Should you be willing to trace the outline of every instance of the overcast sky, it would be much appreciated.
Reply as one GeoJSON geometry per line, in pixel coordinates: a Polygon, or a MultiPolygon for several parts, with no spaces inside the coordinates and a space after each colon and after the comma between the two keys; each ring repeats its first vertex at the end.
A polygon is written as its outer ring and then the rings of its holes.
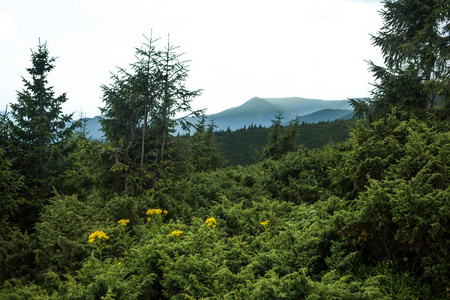
{"type": "Polygon", "coordinates": [[[173,45],[180,46],[179,53],[185,53],[184,58],[190,60],[190,73],[187,85],[190,89],[203,89],[203,94],[194,100],[193,105],[195,109],[207,108],[207,113],[215,113],[243,103],[253,97],[289,97],[293,96],[329,100],[339,100],[355,97],[369,97],[373,79],[364,60],[382,61],[379,49],[371,45],[370,34],[376,34],[383,23],[379,14],[382,4],[377,0],[230,0],[224,1],[202,0],[39,0],[3,1],[0,10],[0,110],[4,110],[7,104],[16,101],[16,91],[24,89],[21,77],[30,78],[25,69],[31,66],[31,49],[35,50],[39,39],[47,44],[51,56],[56,56],[55,69],[49,74],[49,84],[53,86],[57,96],[66,91],[69,101],[63,106],[66,113],[76,112],[77,116],[82,109],[89,118],[99,114],[98,107],[103,107],[101,85],[110,83],[110,72],[116,72],[116,66],[127,68],[135,59],[133,50],[145,41],[143,34],[148,35],[153,29],[153,37],[162,37],[157,46],[162,49],[166,43],[168,34],[173,45]]]}

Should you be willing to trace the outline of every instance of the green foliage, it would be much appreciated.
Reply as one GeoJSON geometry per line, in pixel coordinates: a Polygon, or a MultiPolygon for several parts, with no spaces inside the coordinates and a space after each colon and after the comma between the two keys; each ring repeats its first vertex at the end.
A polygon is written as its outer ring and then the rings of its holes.
{"type": "Polygon", "coordinates": [[[261,159],[277,159],[283,155],[289,152],[295,151],[297,146],[297,142],[298,130],[299,123],[298,118],[291,121],[289,126],[283,127],[281,122],[283,118],[280,111],[276,117],[275,115],[275,120],[272,120],[272,125],[268,137],[268,142],[266,146],[262,150],[260,154],[261,159]]]}
{"type": "MultiPolygon", "coordinates": [[[[446,238],[449,221],[449,188],[450,154],[448,129],[443,132],[413,118],[409,122],[397,121],[396,127],[390,127],[391,133],[377,132],[380,128],[380,122],[376,123],[373,129],[366,129],[372,132],[372,137],[384,136],[381,141],[364,148],[372,152],[367,159],[361,161],[360,166],[368,162],[364,169],[349,171],[354,173],[378,170],[367,175],[368,183],[364,185],[364,192],[360,193],[357,199],[353,219],[349,224],[352,238],[358,237],[358,240],[368,253],[379,260],[385,259],[403,261],[407,268],[413,266],[420,267],[423,274],[445,283],[448,279],[448,273],[445,261],[450,260],[446,250],[449,246],[446,238]],[[389,149],[392,144],[398,144],[391,151],[383,153],[382,149],[389,149]]],[[[360,173],[356,176],[364,176],[360,173]]]]}
{"type": "Polygon", "coordinates": [[[228,131],[224,132],[224,131],[215,132],[214,134],[219,144],[219,148],[226,160],[226,165],[249,165],[256,162],[255,158],[257,151],[261,151],[267,143],[267,137],[269,129],[261,127],[252,127],[245,130],[228,131]]]}
{"type": "Polygon", "coordinates": [[[44,272],[52,271],[60,275],[76,270],[81,266],[81,261],[89,255],[91,249],[88,243],[87,236],[93,228],[97,218],[95,209],[78,200],[76,196],[55,196],[44,209],[40,217],[40,221],[36,226],[36,236],[39,242],[39,247],[35,250],[36,254],[36,262],[44,272]]]}
{"type": "Polygon", "coordinates": [[[1,237],[0,260],[0,281],[2,282],[13,278],[18,279],[31,280],[35,279],[36,267],[34,257],[34,251],[37,247],[34,235],[31,235],[26,232],[23,233],[15,228],[10,230],[1,237]]]}
{"type": "MultiPolygon", "coordinates": [[[[223,215],[225,219],[217,216],[217,227],[209,227],[205,222],[206,217],[192,219],[192,224],[188,225],[172,221],[164,221],[158,231],[153,231],[151,226],[140,226],[140,242],[133,247],[136,254],[129,260],[120,255],[101,262],[91,258],[86,259],[84,265],[75,276],[68,276],[68,280],[62,281],[56,277],[56,289],[52,293],[64,299],[98,299],[108,296],[126,299],[144,299],[150,297],[165,299],[205,298],[222,299],[228,297],[236,298],[267,299],[281,298],[292,299],[304,298],[311,299],[347,298],[362,299],[375,299],[380,297],[381,293],[376,279],[369,279],[361,281],[353,280],[348,276],[341,277],[333,272],[321,275],[320,270],[325,267],[322,260],[329,255],[327,243],[324,241],[334,229],[332,223],[324,222],[329,216],[320,204],[316,213],[307,205],[298,207],[285,202],[272,202],[263,198],[261,202],[255,202],[247,209],[243,209],[241,204],[235,204],[224,198],[224,206],[213,208],[207,215],[223,215]],[[269,224],[271,235],[270,239],[265,239],[263,226],[260,221],[270,218],[269,224]],[[302,216],[317,215],[308,225],[299,222],[289,223],[290,219],[304,220],[302,216]],[[245,224],[252,224],[250,228],[241,227],[245,224]],[[272,208],[269,216],[267,210],[268,206],[272,208]],[[248,223],[249,216],[260,216],[252,218],[248,223]]],[[[104,244],[113,243],[111,236],[104,244]]]]}
{"type": "Polygon", "coordinates": [[[378,281],[380,282],[380,288],[383,292],[383,293],[388,295],[393,299],[433,299],[437,293],[431,289],[429,285],[424,284],[422,278],[413,276],[408,272],[398,272],[397,266],[396,266],[390,261],[385,261],[377,264],[376,267],[372,268],[367,271],[369,277],[376,276],[378,281]]]}
{"type": "Polygon", "coordinates": [[[0,298],[5,300],[28,299],[45,300],[52,299],[46,292],[46,291],[39,286],[35,284],[31,283],[27,283],[23,281],[18,279],[13,280],[4,282],[0,289],[0,298]]]}
{"type": "Polygon", "coordinates": [[[96,174],[100,168],[97,158],[96,152],[99,152],[99,143],[95,141],[91,141],[81,134],[77,133],[67,142],[68,153],[65,158],[64,164],[65,168],[64,172],[60,175],[56,181],[57,188],[60,193],[70,195],[77,194],[80,199],[88,196],[94,186],[96,178],[96,174]]]}
{"type": "Polygon", "coordinates": [[[0,148],[0,235],[6,233],[11,225],[10,222],[10,218],[16,213],[25,201],[25,199],[21,198],[19,191],[24,188],[23,176],[20,176],[18,172],[12,168],[12,162],[6,155],[6,151],[2,148],[0,148]]]}
{"type": "Polygon", "coordinates": [[[206,119],[202,118],[197,126],[196,132],[193,137],[188,140],[189,146],[189,157],[192,157],[192,163],[195,171],[201,171],[214,170],[220,167],[224,164],[225,160],[222,154],[219,149],[219,145],[216,140],[214,133],[214,120],[211,120],[211,122],[205,129],[205,123],[206,119]]]}

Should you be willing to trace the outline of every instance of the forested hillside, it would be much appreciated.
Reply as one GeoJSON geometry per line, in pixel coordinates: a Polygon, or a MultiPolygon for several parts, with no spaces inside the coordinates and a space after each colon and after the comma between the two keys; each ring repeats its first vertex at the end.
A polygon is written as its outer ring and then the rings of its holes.
{"type": "MultiPolygon", "coordinates": [[[[302,126],[296,118],[283,127],[281,115],[275,115],[263,146],[252,165],[227,167],[212,125],[190,104],[201,91],[186,89],[189,68],[171,44],[159,50],[151,36],[136,50],[136,59],[130,70],[119,69],[104,86],[101,126],[105,134],[104,142],[92,140],[69,124],[73,116],[63,114],[61,106],[67,99],[65,94],[56,96],[47,78],[57,63],[44,42],[33,51],[23,90],[17,93],[17,100],[0,119],[0,299],[447,299],[450,295],[450,238],[450,69],[450,6],[446,0],[395,1],[387,0],[381,13],[385,25],[373,38],[374,45],[380,47],[385,59],[385,68],[370,61],[370,68],[376,79],[372,99],[351,101],[357,118],[345,141],[311,148],[301,146],[302,126]],[[175,138],[175,126],[190,126],[184,119],[174,118],[179,112],[200,117],[190,138],[175,138]]],[[[242,145],[235,144],[234,152],[242,151],[242,145]]]]}
{"type": "MultiPolygon", "coordinates": [[[[222,153],[226,161],[226,165],[248,165],[257,162],[258,158],[258,153],[266,146],[271,128],[265,128],[261,126],[252,125],[233,131],[220,131],[214,132],[215,137],[219,145],[219,149],[222,153]]],[[[345,121],[323,122],[315,124],[310,124],[306,123],[298,124],[296,131],[296,138],[295,140],[296,146],[303,146],[309,149],[320,148],[329,143],[339,143],[347,140],[351,126],[355,125],[355,120],[347,120],[345,121]]]]}

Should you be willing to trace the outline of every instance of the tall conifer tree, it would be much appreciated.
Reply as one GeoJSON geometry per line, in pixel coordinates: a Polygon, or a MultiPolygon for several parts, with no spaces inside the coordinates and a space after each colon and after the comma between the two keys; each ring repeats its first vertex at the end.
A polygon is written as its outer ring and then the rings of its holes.
{"type": "Polygon", "coordinates": [[[54,188],[58,189],[56,183],[58,175],[64,171],[64,152],[67,151],[66,143],[77,125],[77,121],[71,124],[73,114],[62,114],[62,104],[66,102],[67,98],[65,93],[56,97],[52,87],[48,83],[48,75],[54,68],[55,57],[50,56],[46,43],[41,44],[40,40],[36,51],[32,50],[31,57],[32,66],[26,69],[32,79],[22,78],[24,85],[23,91],[17,91],[17,102],[11,105],[11,118],[8,122],[8,142],[10,146],[8,151],[11,158],[11,167],[21,179],[25,188],[20,190],[20,208],[16,205],[17,211],[11,221],[23,230],[32,230],[42,207],[48,200],[54,188]]]}
{"type": "Polygon", "coordinates": [[[74,126],[66,126],[71,122],[73,114],[66,115],[62,113],[62,104],[67,101],[66,92],[56,98],[52,87],[48,85],[48,81],[47,76],[54,68],[55,57],[50,57],[46,43],[42,44],[40,40],[36,52],[32,50],[31,59],[32,67],[26,69],[31,77],[31,81],[22,77],[25,86],[23,90],[17,93],[17,103],[11,104],[11,113],[13,121],[9,124],[12,139],[22,154],[21,159],[16,161],[21,163],[20,167],[27,176],[37,179],[44,179],[48,174],[48,170],[52,168],[48,164],[52,147],[59,144],[66,139],[72,133],[74,126]]]}
{"type": "Polygon", "coordinates": [[[131,65],[131,72],[119,68],[118,74],[112,74],[113,83],[108,86],[103,86],[103,99],[105,106],[101,110],[104,116],[101,120],[102,129],[107,139],[117,151],[116,160],[116,165],[125,174],[125,182],[132,171],[140,170],[139,175],[141,182],[150,165],[155,170],[164,170],[164,168],[154,168],[171,159],[167,152],[170,152],[169,141],[176,125],[182,123],[183,128],[186,128],[185,117],[175,119],[178,112],[198,116],[203,112],[194,110],[190,104],[194,97],[200,94],[200,90],[190,91],[184,86],[189,71],[185,62],[179,60],[180,55],[174,51],[178,48],[169,45],[162,51],[156,50],[154,45],[156,41],[150,36],[141,48],[137,48],[135,54],[137,61],[131,65]]]}
{"type": "Polygon", "coordinates": [[[160,137],[161,135],[160,156],[159,161],[164,162],[167,149],[168,140],[173,132],[176,125],[180,124],[184,130],[187,128],[186,117],[193,115],[200,118],[202,111],[195,110],[190,106],[193,99],[201,94],[201,90],[197,90],[191,91],[186,88],[185,83],[187,79],[189,71],[187,61],[180,61],[182,54],[178,54],[174,51],[179,47],[173,47],[168,39],[167,46],[161,56],[160,64],[161,76],[160,87],[161,99],[159,111],[160,137]],[[176,113],[188,113],[188,115],[175,120],[176,113]]]}
{"type": "Polygon", "coordinates": [[[426,110],[434,107],[437,100],[446,107],[441,112],[449,111],[450,105],[450,70],[449,66],[450,58],[450,7],[448,1],[434,0],[385,0],[384,8],[380,13],[383,19],[383,26],[376,36],[372,36],[373,45],[379,47],[384,58],[385,66],[379,66],[369,60],[370,69],[376,80],[373,92],[374,99],[365,104],[363,100],[351,100],[358,116],[367,115],[371,118],[378,118],[389,112],[394,106],[406,111],[421,115],[426,110]]]}

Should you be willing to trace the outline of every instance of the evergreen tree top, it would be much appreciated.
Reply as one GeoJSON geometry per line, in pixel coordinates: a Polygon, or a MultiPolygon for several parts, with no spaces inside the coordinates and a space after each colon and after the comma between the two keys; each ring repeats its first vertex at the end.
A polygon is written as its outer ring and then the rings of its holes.
{"type": "Polygon", "coordinates": [[[47,47],[47,42],[41,44],[40,38],[39,40],[38,49],[36,53],[31,49],[32,54],[31,59],[33,67],[26,69],[28,73],[34,77],[37,76],[44,76],[55,68],[54,63],[57,57],[49,57],[49,51],[47,47]]]}

